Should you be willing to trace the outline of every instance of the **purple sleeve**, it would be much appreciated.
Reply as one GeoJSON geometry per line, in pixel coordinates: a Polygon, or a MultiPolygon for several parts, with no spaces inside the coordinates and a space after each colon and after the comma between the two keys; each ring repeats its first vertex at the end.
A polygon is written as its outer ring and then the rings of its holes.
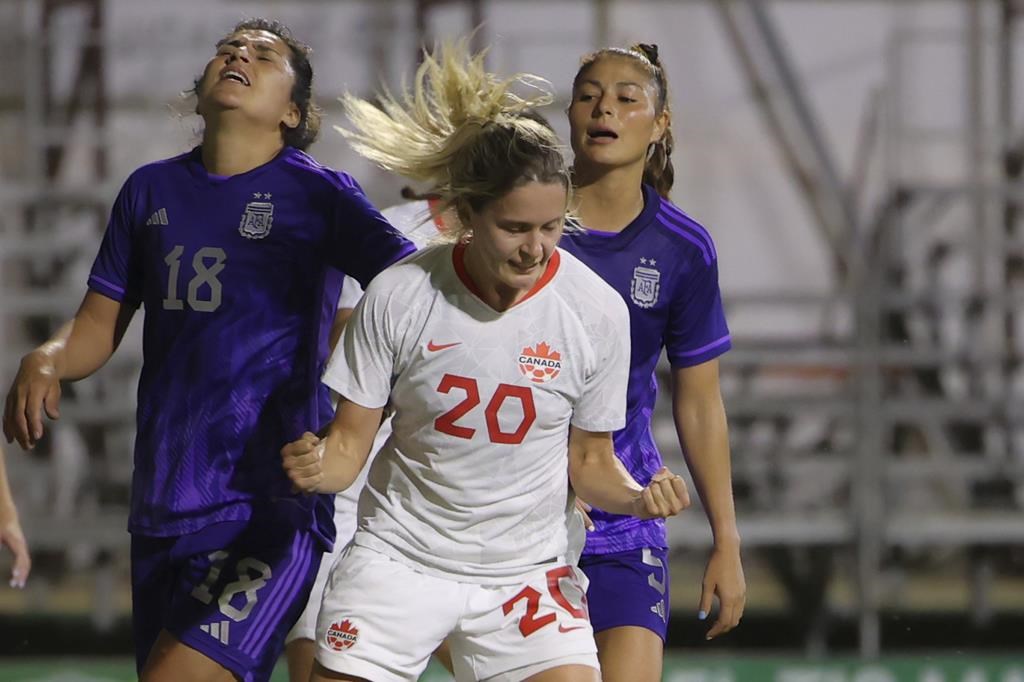
{"type": "Polygon", "coordinates": [[[142,285],[137,248],[133,226],[133,199],[130,179],[122,188],[115,200],[103,239],[88,279],[88,288],[114,300],[137,305],[142,301],[142,285]]]}
{"type": "Polygon", "coordinates": [[[717,259],[693,258],[688,273],[678,283],[671,307],[665,342],[668,358],[673,367],[688,367],[697,365],[715,358],[726,352],[731,346],[730,334],[727,326],[718,283],[717,259]]]}
{"type": "Polygon", "coordinates": [[[359,282],[364,290],[381,270],[415,251],[415,246],[387,221],[369,200],[356,181],[346,174],[338,173],[338,196],[330,250],[330,264],[359,282]]]}

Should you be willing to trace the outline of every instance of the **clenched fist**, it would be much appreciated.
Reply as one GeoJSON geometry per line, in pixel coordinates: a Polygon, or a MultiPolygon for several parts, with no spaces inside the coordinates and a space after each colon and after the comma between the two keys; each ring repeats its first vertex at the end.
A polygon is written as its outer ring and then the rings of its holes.
{"type": "Polygon", "coordinates": [[[690,505],[690,499],[685,481],[679,476],[674,474],[666,467],[662,467],[652,478],[650,483],[633,502],[633,516],[644,519],[657,518],[664,518],[675,515],[690,505]]]}
{"type": "Polygon", "coordinates": [[[281,449],[282,463],[287,474],[297,491],[307,493],[319,492],[318,487],[324,479],[322,464],[323,452],[325,443],[313,433],[305,432],[301,438],[286,445],[281,449]]]}

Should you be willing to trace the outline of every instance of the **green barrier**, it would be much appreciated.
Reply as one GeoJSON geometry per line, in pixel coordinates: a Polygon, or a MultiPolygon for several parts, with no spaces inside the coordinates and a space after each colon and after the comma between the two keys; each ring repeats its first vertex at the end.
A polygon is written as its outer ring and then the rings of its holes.
{"type": "Polygon", "coordinates": [[[831,659],[824,661],[762,657],[738,657],[729,660],[687,659],[677,657],[667,658],[663,678],[664,682],[1024,682],[1024,653],[1018,657],[939,656],[887,657],[871,663],[853,659],[831,659]]]}
{"type": "MultiPolygon", "coordinates": [[[[713,658],[672,655],[666,657],[664,682],[1024,682],[1024,651],[1018,656],[991,657],[970,655],[944,656],[889,657],[873,662],[837,658],[820,661],[775,657],[736,656],[732,658],[713,658]]],[[[0,661],[0,679],[4,682],[125,682],[135,679],[133,663],[127,659],[99,660],[0,661]]],[[[421,678],[421,682],[451,682],[451,677],[433,662],[421,678]]],[[[275,670],[272,682],[287,682],[286,669],[282,662],[275,670]]]]}

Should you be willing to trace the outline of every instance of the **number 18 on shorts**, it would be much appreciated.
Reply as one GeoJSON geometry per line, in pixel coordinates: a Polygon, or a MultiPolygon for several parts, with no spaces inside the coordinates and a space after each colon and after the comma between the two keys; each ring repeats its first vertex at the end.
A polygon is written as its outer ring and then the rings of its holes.
{"type": "Polygon", "coordinates": [[[597,668],[596,651],[577,568],[549,563],[507,584],[494,585],[462,582],[423,573],[373,550],[353,545],[336,565],[329,582],[317,625],[317,660],[328,669],[383,682],[403,682],[417,679],[437,646],[447,637],[450,644],[457,679],[485,680],[510,671],[574,656],[597,668]]]}

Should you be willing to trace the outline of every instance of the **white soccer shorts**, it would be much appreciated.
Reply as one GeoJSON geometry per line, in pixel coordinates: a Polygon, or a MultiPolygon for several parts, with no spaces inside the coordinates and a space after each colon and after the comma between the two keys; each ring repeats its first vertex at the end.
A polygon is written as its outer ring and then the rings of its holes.
{"type": "Polygon", "coordinates": [[[414,682],[423,671],[433,651],[447,638],[450,644],[457,681],[497,679],[510,682],[541,671],[569,663],[584,664],[599,670],[593,634],[586,612],[585,595],[579,580],[579,570],[572,566],[551,564],[540,567],[506,585],[483,585],[427,575],[375,551],[351,544],[337,563],[329,581],[316,627],[317,661],[331,670],[383,682],[414,682]]]}

